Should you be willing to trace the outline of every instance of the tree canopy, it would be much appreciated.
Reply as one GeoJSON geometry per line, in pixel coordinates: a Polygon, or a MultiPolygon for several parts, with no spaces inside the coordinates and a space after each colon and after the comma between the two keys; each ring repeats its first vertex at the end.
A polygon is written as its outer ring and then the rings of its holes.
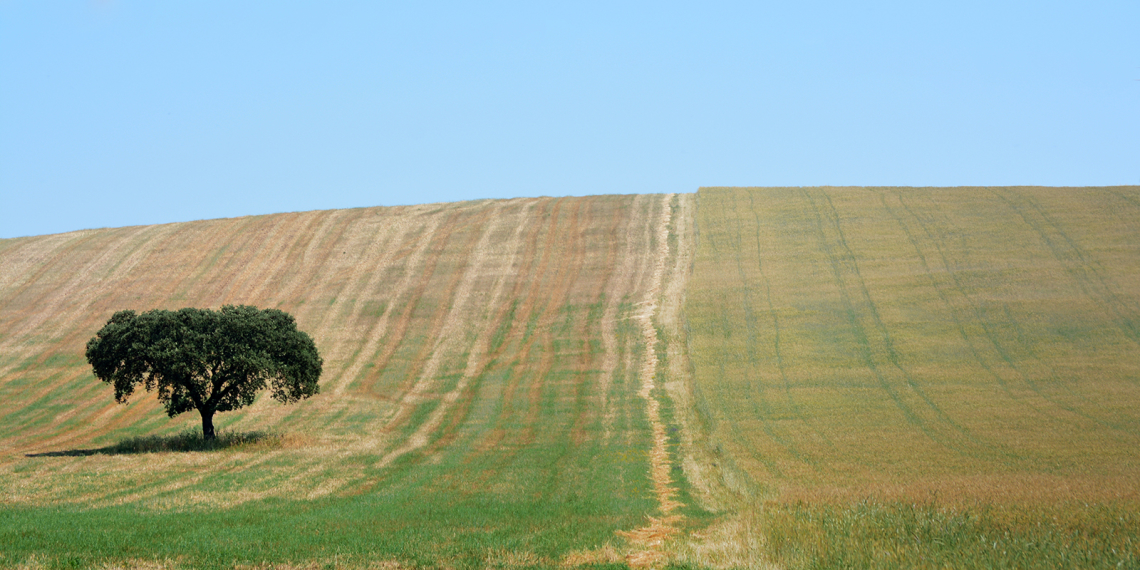
{"type": "Polygon", "coordinates": [[[227,305],[218,310],[185,308],[176,311],[152,310],[138,314],[130,310],[116,312],[101,330],[87,343],[86,356],[97,378],[114,386],[116,402],[125,403],[139,385],[150,391],[155,390],[170,417],[195,409],[201,413],[204,439],[214,439],[213,417],[215,413],[239,409],[254,402],[257,392],[269,386],[273,398],[283,403],[292,403],[316,394],[323,363],[311,336],[297,329],[293,316],[279,310],[227,305]]]}

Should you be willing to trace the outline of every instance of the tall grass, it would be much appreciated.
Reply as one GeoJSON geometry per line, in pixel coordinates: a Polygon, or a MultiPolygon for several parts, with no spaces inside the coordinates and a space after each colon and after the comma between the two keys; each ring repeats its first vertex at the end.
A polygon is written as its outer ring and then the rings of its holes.
{"type": "Polygon", "coordinates": [[[867,501],[854,504],[767,504],[761,517],[769,557],[786,568],[807,569],[857,568],[878,569],[970,569],[975,568],[1048,569],[1140,568],[1140,510],[1124,505],[1079,505],[999,506],[981,504],[954,507],[928,503],[867,501]]]}

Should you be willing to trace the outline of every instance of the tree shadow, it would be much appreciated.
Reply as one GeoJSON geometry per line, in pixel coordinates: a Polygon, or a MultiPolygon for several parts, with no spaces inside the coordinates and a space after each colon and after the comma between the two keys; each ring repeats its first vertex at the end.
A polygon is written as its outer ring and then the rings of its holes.
{"type": "Polygon", "coordinates": [[[127,438],[113,445],[99,448],[65,450],[26,454],[26,457],[79,457],[97,455],[129,455],[151,453],[219,451],[234,448],[259,449],[268,449],[280,447],[282,443],[282,435],[274,432],[259,431],[241,432],[219,432],[214,440],[205,440],[200,432],[195,430],[167,436],[156,435],[127,438]]]}

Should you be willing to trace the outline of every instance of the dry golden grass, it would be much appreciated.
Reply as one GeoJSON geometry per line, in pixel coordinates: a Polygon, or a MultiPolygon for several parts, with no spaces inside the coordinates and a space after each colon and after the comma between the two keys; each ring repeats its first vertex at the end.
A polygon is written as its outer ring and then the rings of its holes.
{"type": "Polygon", "coordinates": [[[685,540],[677,541],[670,545],[669,556],[672,560],[702,567],[722,569],[774,570],[780,567],[772,563],[765,544],[765,523],[756,507],[745,507],[722,517],[713,525],[695,532],[685,540]]]}

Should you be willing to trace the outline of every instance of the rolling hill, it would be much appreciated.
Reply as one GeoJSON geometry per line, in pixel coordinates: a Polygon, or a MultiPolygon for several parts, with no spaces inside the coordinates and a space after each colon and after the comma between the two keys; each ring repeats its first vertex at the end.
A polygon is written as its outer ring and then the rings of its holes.
{"type": "Polygon", "coordinates": [[[1140,187],[1105,188],[703,188],[696,194],[520,199],[279,214],[0,240],[0,566],[363,567],[385,566],[522,567],[680,564],[700,567],[955,566],[1093,566],[1140,561],[1140,196],[1140,187]],[[219,429],[246,441],[218,451],[146,451],[177,440],[199,424],[192,413],[169,420],[151,394],[119,406],[83,360],[84,344],[115,310],[246,304],[285,310],[314,338],[326,363],[319,396],[287,407],[262,397],[252,407],[215,417],[219,429]]]}

